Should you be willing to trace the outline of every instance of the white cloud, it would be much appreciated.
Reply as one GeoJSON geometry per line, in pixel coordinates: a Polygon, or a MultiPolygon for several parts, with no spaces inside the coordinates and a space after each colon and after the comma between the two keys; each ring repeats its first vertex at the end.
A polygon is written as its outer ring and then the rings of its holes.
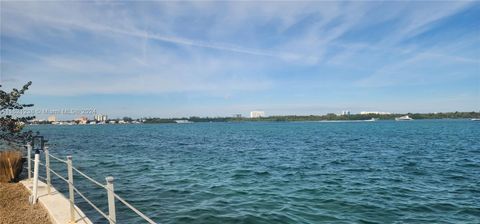
{"type": "Polygon", "coordinates": [[[378,71],[358,77],[366,85],[377,86],[397,84],[396,69],[401,70],[413,64],[419,54],[423,60],[441,60],[469,64],[479,62],[470,58],[451,54],[452,50],[445,47],[433,51],[411,46],[407,49],[398,43],[433,28],[436,23],[468,7],[469,2],[429,4],[425,7],[417,7],[416,3],[311,2],[289,3],[265,2],[261,3],[241,2],[215,4],[206,2],[181,3],[169,2],[145,2],[134,5],[127,3],[104,3],[84,4],[80,2],[44,2],[40,3],[22,2],[2,2],[2,36],[25,40],[50,51],[27,52],[17,46],[2,46],[22,55],[27,55],[35,60],[2,62],[2,79],[33,80],[36,86],[32,91],[39,94],[66,95],[101,93],[112,93],[151,92],[155,93],[197,91],[226,95],[231,91],[257,91],[275,87],[275,76],[269,69],[274,68],[328,66],[349,67],[355,72],[363,68],[366,55],[379,60],[391,56],[399,61],[377,64],[368,69],[378,71]],[[387,31],[380,41],[373,43],[342,39],[347,33],[392,20],[398,21],[397,29],[387,31]],[[85,49],[74,49],[60,44],[65,41],[79,47],[75,42],[84,40],[80,36],[84,36],[92,45],[85,49]],[[268,35],[256,32],[263,32],[262,27],[268,35]]]}

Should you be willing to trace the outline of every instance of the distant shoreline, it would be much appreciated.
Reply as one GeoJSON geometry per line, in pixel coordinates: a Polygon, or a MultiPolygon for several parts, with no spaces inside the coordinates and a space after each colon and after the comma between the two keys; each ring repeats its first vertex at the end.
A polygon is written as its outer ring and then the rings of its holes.
{"type": "Polygon", "coordinates": [[[144,118],[142,123],[175,123],[179,120],[187,120],[193,122],[249,122],[268,121],[277,122],[300,121],[313,121],[317,122],[328,121],[368,121],[373,118],[380,120],[394,120],[399,117],[407,115],[415,120],[428,119],[467,119],[480,118],[480,112],[449,112],[447,113],[418,113],[396,114],[362,114],[340,115],[333,114],[300,116],[296,115],[274,116],[255,118],[233,117],[217,117],[211,118],[211,117],[167,118],[144,118]]]}
{"type": "Polygon", "coordinates": [[[448,112],[446,113],[417,113],[395,114],[359,114],[339,115],[331,113],[324,115],[289,115],[273,116],[253,118],[243,117],[200,117],[194,116],[190,117],[170,118],[157,118],[147,117],[135,119],[127,117],[123,119],[109,119],[103,122],[91,121],[80,123],[76,120],[48,122],[50,121],[31,122],[28,124],[38,124],[42,125],[46,124],[61,125],[83,125],[130,124],[180,124],[212,122],[297,122],[340,122],[344,121],[357,122],[366,122],[386,120],[393,120],[406,115],[414,120],[437,119],[480,119],[480,112],[448,112]]]}

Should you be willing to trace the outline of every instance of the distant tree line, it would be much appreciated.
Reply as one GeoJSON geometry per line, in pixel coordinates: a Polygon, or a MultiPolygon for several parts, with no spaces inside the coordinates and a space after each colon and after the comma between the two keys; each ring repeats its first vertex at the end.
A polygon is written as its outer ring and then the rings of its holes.
{"type": "Polygon", "coordinates": [[[257,121],[283,122],[294,121],[313,121],[336,120],[367,120],[373,118],[381,120],[391,120],[401,116],[407,115],[414,119],[463,119],[480,118],[480,112],[448,112],[446,113],[417,113],[395,114],[390,114],[386,115],[382,114],[362,114],[340,115],[331,113],[324,115],[313,115],[301,116],[295,115],[277,116],[273,116],[257,118],[231,117],[198,117],[166,118],[144,118],[144,123],[176,123],[176,120],[188,120],[194,122],[234,122],[257,121]]]}

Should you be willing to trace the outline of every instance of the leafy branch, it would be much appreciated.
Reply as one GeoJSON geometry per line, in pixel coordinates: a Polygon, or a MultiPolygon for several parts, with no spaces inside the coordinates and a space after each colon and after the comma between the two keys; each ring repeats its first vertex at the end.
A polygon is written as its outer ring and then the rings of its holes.
{"type": "MultiPolygon", "coordinates": [[[[10,115],[4,115],[6,110],[21,110],[27,107],[32,107],[34,104],[23,104],[18,102],[20,98],[28,89],[32,83],[31,81],[26,84],[19,90],[15,88],[10,92],[6,92],[0,89],[0,113],[3,117],[0,117],[0,141],[10,146],[19,146],[26,143],[28,141],[32,139],[33,133],[32,131],[22,131],[24,127],[26,122],[35,118],[36,117],[31,116],[25,117],[14,117],[10,115]]],[[[2,87],[0,84],[0,88],[2,87]]]]}

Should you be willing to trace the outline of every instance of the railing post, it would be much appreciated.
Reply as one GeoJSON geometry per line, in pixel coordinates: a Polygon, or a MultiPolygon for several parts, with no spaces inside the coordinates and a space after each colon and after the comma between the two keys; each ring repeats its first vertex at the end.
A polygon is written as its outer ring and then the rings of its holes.
{"type": "Polygon", "coordinates": [[[108,176],[110,177],[106,177],[107,187],[108,203],[109,211],[109,215],[110,221],[109,219],[110,224],[115,224],[116,222],[115,202],[114,191],[114,187],[113,183],[114,179],[112,176],[108,176]]]}
{"type": "Polygon", "coordinates": [[[31,143],[28,143],[26,147],[27,147],[27,156],[28,172],[28,178],[31,182],[32,175],[31,177],[31,155],[32,147],[31,143]]]}
{"type": "Polygon", "coordinates": [[[44,149],[45,160],[46,164],[45,163],[46,169],[46,178],[47,190],[48,194],[51,194],[51,181],[50,170],[49,153],[49,147],[47,146],[45,146],[44,149]]]}
{"type": "Polygon", "coordinates": [[[35,151],[34,168],[34,172],[33,187],[32,192],[33,190],[33,195],[31,196],[30,201],[32,204],[36,204],[37,200],[38,187],[38,183],[39,161],[40,157],[39,150],[37,150],[35,151]]]}
{"type": "Polygon", "coordinates": [[[70,208],[70,223],[75,223],[75,217],[74,198],[73,179],[73,171],[72,160],[72,156],[67,156],[67,161],[68,179],[69,194],[70,208]]]}

